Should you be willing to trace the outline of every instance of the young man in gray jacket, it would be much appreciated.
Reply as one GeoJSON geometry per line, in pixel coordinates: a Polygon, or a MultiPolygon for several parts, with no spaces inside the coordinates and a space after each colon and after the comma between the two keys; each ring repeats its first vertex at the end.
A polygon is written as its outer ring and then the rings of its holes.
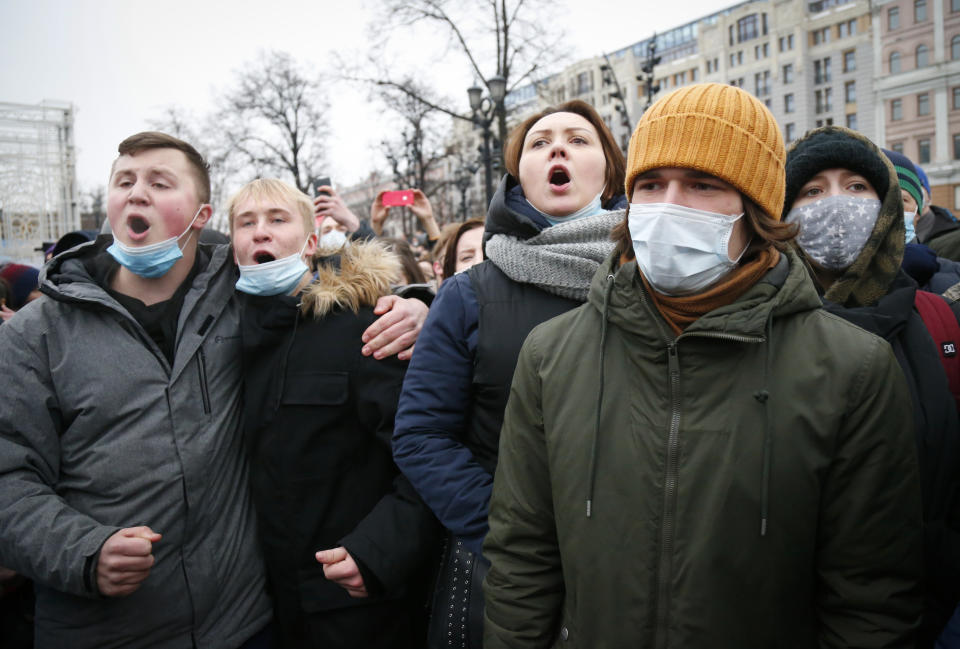
{"type": "Polygon", "coordinates": [[[0,564],[34,579],[37,588],[36,647],[195,647],[232,649],[258,642],[270,618],[240,430],[240,355],[235,269],[229,248],[198,245],[197,236],[211,215],[209,175],[201,157],[191,145],[161,133],[140,133],[122,142],[110,176],[107,212],[113,233],[55,258],[40,275],[43,298],[30,304],[0,329],[0,564]]]}

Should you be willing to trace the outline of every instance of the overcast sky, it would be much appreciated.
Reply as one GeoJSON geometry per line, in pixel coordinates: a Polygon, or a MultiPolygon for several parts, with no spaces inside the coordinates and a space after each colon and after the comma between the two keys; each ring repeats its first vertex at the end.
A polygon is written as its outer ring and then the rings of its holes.
{"type": "MultiPolygon", "coordinates": [[[[104,182],[120,140],[147,127],[150,120],[159,118],[166,106],[177,105],[198,115],[210,110],[216,90],[228,87],[237,69],[265,49],[286,50],[302,63],[323,72],[336,72],[333,52],[355,59],[364,58],[371,36],[384,29],[397,29],[402,38],[407,32],[381,18],[376,0],[293,2],[170,0],[161,3],[135,0],[0,0],[0,101],[34,103],[47,99],[67,101],[75,107],[78,182],[84,191],[104,182]]],[[[735,3],[718,0],[686,0],[682,2],[557,0],[549,16],[567,31],[565,46],[571,61],[619,49],[651,35],[735,3]]],[[[367,90],[340,84],[330,87],[331,112],[330,173],[337,185],[351,184],[384,162],[376,147],[389,133],[391,126],[381,108],[369,101],[367,90]]],[[[466,89],[474,78],[465,60],[453,52],[443,55],[442,42],[423,32],[410,36],[410,44],[387,63],[397,69],[419,66],[425,76],[442,80],[443,90],[466,110],[466,89]]]]}

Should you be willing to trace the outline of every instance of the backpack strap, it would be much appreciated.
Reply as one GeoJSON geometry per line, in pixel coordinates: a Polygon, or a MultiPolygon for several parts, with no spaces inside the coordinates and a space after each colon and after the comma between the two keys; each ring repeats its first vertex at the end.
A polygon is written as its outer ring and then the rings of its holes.
{"type": "Polygon", "coordinates": [[[938,354],[948,379],[950,390],[953,395],[959,411],[960,409],[960,356],[958,356],[958,345],[960,345],[960,326],[955,315],[944,299],[933,293],[917,290],[915,297],[915,305],[937,348],[938,354]]]}

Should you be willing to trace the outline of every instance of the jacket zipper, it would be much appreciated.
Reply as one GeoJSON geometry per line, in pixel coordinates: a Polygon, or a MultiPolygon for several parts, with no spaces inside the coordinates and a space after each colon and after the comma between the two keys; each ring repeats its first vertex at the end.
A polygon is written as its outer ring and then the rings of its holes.
{"type": "Polygon", "coordinates": [[[664,483],[664,491],[658,578],[656,647],[668,647],[668,639],[670,585],[674,532],[674,516],[676,493],[678,478],[680,406],[680,373],[677,342],[668,344],[668,362],[671,399],[671,416],[667,444],[667,452],[664,483]]]}
{"type": "Polygon", "coordinates": [[[678,343],[681,338],[694,336],[747,343],[757,343],[765,341],[764,337],[712,332],[695,332],[691,334],[682,334],[667,346],[668,367],[671,401],[671,416],[667,444],[659,560],[657,578],[657,587],[655,647],[665,649],[669,646],[669,621],[673,547],[675,527],[676,493],[678,484],[679,462],[679,430],[681,411],[680,374],[678,343]]]}
{"type": "Polygon", "coordinates": [[[211,407],[207,379],[205,356],[202,346],[198,348],[198,369],[204,413],[209,415],[211,412],[211,407]]]}

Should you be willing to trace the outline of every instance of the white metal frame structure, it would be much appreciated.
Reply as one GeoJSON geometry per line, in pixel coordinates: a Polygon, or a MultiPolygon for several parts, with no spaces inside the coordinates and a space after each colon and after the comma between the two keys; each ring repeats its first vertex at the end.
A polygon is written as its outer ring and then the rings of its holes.
{"type": "Polygon", "coordinates": [[[5,258],[34,264],[42,262],[42,255],[34,249],[44,241],[55,241],[68,232],[80,228],[77,201],[74,134],[74,110],[72,104],[50,101],[34,105],[0,102],[0,262],[5,258]]]}

